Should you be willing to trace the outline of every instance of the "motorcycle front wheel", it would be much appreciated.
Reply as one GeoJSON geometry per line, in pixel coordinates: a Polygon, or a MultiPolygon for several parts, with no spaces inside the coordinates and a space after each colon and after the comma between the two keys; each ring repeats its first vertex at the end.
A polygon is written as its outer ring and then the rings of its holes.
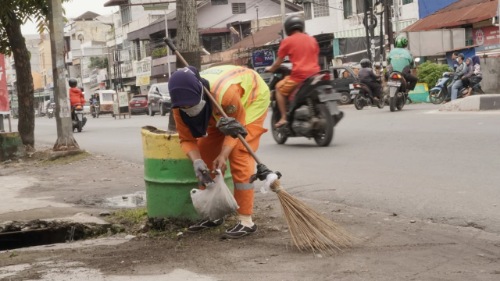
{"type": "Polygon", "coordinates": [[[429,91],[429,99],[431,103],[436,104],[441,104],[444,100],[444,96],[442,90],[435,90],[435,89],[429,91]]]}
{"type": "Polygon", "coordinates": [[[279,128],[276,128],[275,125],[280,119],[281,115],[278,109],[273,107],[273,110],[271,120],[271,126],[272,135],[277,144],[283,144],[287,141],[288,137],[286,133],[286,128],[283,128],[288,125],[285,125],[279,128]]]}
{"type": "Polygon", "coordinates": [[[334,124],[333,119],[330,112],[325,104],[318,104],[317,106],[318,116],[317,116],[320,120],[324,120],[324,125],[322,129],[317,131],[314,135],[314,139],[317,145],[322,147],[330,145],[333,138],[334,132],[334,124]]]}

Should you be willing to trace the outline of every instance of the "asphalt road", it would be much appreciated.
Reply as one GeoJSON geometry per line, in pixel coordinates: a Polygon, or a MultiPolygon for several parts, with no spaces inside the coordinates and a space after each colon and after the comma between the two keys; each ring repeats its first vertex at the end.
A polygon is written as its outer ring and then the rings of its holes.
{"type": "MultiPolygon", "coordinates": [[[[483,228],[487,231],[500,233],[500,111],[459,113],[439,112],[436,105],[416,104],[406,106],[402,112],[390,113],[387,106],[383,109],[369,108],[357,112],[353,106],[342,107],[346,116],[336,128],[333,143],[328,147],[317,147],[312,139],[300,138],[289,139],[285,145],[277,145],[269,132],[263,137],[258,155],[269,168],[283,172],[282,184],[292,193],[304,197],[343,203],[353,206],[401,215],[455,225],[466,225],[483,228]]],[[[118,158],[142,164],[141,126],[148,125],[163,129],[167,127],[168,117],[136,115],[126,119],[115,119],[107,114],[98,119],[90,118],[83,132],[73,134],[81,148],[96,153],[108,154],[118,158]]],[[[36,118],[36,145],[53,145],[56,140],[55,119],[36,118]]]]}

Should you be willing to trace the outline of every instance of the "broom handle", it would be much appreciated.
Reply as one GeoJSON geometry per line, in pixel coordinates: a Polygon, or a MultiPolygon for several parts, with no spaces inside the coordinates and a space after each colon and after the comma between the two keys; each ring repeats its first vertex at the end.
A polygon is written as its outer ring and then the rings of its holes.
{"type": "MultiPolygon", "coordinates": [[[[165,42],[169,47],[176,55],[186,67],[190,66],[177,49],[173,42],[170,38],[165,38],[165,42]]],[[[228,117],[221,106],[222,105],[219,105],[215,98],[209,90],[203,85],[204,92],[205,92],[213,104],[221,114],[222,116],[226,118],[228,117]]],[[[261,162],[257,156],[243,136],[240,134],[237,135],[238,138],[257,163],[258,164],[262,164],[261,162]]]]}

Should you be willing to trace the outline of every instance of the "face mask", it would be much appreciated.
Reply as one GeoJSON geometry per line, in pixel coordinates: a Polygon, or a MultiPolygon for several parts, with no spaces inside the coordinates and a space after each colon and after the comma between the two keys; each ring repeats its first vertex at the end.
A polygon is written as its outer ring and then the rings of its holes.
{"type": "Polygon", "coordinates": [[[202,99],[201,99],[199,103],[199,104],[196,105],[189,108],[181,108],[179,109],[186,113],[189,117],[194,117],[198,115],[203,109],[206,103],[206,101],[202,99]]]}

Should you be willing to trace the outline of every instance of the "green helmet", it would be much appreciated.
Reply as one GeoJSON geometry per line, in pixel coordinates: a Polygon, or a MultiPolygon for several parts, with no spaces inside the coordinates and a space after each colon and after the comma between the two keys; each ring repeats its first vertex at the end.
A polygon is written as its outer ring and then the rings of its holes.
{"type": "Polygon", "coordinates": [[[406,48],[408,44],[408,39],[404,36],[401,35],[397,37],[395,43],[395,47],[400,48],[406,48]]]}

